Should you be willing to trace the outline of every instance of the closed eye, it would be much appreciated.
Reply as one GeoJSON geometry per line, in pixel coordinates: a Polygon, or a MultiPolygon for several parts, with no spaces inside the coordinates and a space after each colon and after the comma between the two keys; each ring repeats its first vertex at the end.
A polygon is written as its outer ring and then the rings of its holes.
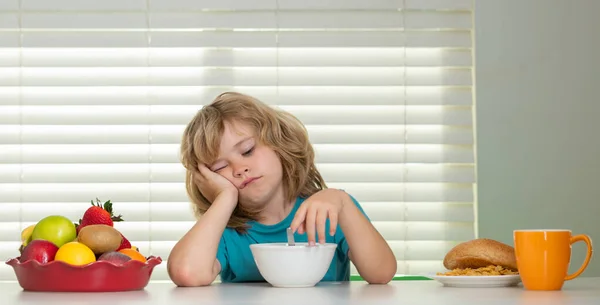
{"type": "Polygon", "coordinates": [[[225,168],[226,166],[225,164],[224,166],[218,167],[210,170],[214,171],[212,172],[217,172],[225,168]]]}
{"type": "Polygon", "coordinates": [[[249,156],[253,153],[254,149],[254,147],[251,148],[242,154],[244,156],[249,156]]]}

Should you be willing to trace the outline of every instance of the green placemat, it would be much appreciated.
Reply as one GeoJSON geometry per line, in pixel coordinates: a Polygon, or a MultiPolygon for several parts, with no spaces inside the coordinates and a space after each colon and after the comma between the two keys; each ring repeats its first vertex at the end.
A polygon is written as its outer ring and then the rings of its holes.
{"type": "MultiPolygon", "coordinates": [[[[422,276],[410,276],[406,275],[408,276],[396,276],[391,280],[396,281],[407,281],[412,280],[410,281],[427,280],[433,280],[429,278],[422,276]]],[[[357,275],[352,275],[350,278],[351,281],[364,281],[364,280],[361,276],[357,275]]]]}

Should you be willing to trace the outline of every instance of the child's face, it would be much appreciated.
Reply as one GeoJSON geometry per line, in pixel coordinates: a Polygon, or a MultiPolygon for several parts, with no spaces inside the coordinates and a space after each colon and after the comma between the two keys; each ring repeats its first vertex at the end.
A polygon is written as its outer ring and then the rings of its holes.
{"type": "Polygon", "coordinates": [[[239,191],[239,200],[241,204],[250,207],[259,207],[263,205],[272,197],[275,192],[282,190],[282,168],[280,160],[274,151],[270,148],[259,142],[253,129],[249,126],[245,124],[237,122],[225,122],[224,127],[224,131],[220,143],[218,159],[213,164],[209,164],[210,169],[224,177],[237,187],[239,191]]]}

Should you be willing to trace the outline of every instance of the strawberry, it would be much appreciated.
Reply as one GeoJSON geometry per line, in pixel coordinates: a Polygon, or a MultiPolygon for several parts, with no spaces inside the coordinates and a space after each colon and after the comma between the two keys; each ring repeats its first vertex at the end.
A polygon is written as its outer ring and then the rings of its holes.
{"type": "Polygon", "coordinates": [[[96,204],[91,200],[92,207],[88,208],[85,212],[82,218],[77,225],[77,233],[79,233],[79,230],[86,226],[96,224],[101,224],[108,225],[113,227],[115,221],[123,221],[122,216],[120,215],[114,217],[112,209],[112,204],[110,200],[107,201],[102,205],[99,199],[96,198],[96,204]]]}
{"type": "Polygon", "coordinates": [[[121,244],[117,250],[114,251],[120,251],[118,250],[124,249],[131,248],[131,244],[128,239],[124,237],[122,233],[121,236],[122,236],[122,240],[121,244]]]}

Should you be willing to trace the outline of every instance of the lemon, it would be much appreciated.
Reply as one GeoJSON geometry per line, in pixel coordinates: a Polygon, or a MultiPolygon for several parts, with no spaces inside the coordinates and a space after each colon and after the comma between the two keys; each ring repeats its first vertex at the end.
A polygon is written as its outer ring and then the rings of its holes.
{"type": "Polygon", "coordinates": [[[96,261],[95,255],[91,249],[87,246],[82,243],[76,242],[68,242],[60,247],[57,252],[55,256],[55,260],[64,262],[73,265],[85,265],[96,261]]]}
{"type": "Polygon", "coordinates": [[[27,246],[28,243],[31,242],[32,238],[32,234],[35,227],[35,224],[33,224],[22,230],[21,235],[21,241],[23,246],[27,246]]]}

